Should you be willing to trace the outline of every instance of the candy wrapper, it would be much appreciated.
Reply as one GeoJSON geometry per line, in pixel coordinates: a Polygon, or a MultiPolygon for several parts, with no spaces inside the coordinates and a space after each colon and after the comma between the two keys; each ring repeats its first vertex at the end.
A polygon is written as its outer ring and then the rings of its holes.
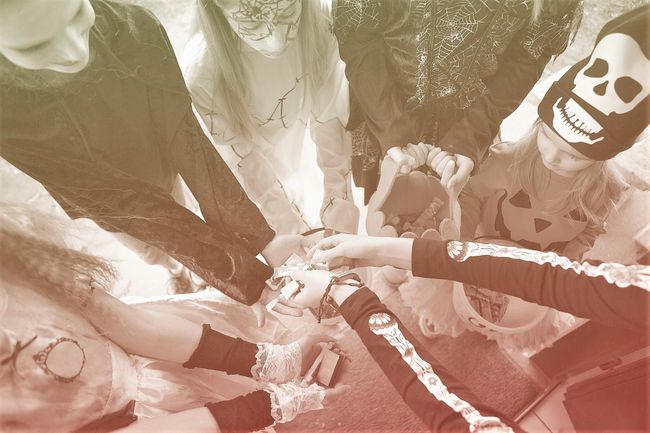
{"type": "MultiPolygon", "coordinates": [[[[282,299],[288,300],[296,294],[304,286],[301,282],[293,280],[291,276],[295,271],[324,270],[328,271],[331,270],[327,263],[309,263],[296,254],[292,254],[285,263],[274,270],[274,274],[267,283],[273,288],[280,291],[280,295],[269,303],[266,307],[269,311],[282,299]]],[[[341,315],[332,307],[325,302],[323,309],[322,319],[332,318],[341,315]]],[[[317,311],[311,308],[309,309],[313,315],[317,316],[317,311]]],[[[337,268],[337,271],[345,270],[341,268],[337,268]]]]}
{"type": "MultiPolygon", "coordinates": [[[[326,263],[308,263],[301,257],[296,254],[292,254],[283,265],[276,268],[268,282],[269,286],[280,291],[280,295],[266,305],[267,310],[271,311],[280,300],[286,300],[290,299],[304,287],[302,283],[291,278],[291,274],[297,271],[312,271],[316,270],[329,271],[333,269],[326,263]]],[[[341,315],[334,307],[327,303],[324,303],[321,319],[330,319],[341,315]]],[[[316,317],[318,313],[317,309],[309,308],[309,311],[316,317]]],[[[338,266],[336,270],[338,272],[347,270],[338,266]]]]}

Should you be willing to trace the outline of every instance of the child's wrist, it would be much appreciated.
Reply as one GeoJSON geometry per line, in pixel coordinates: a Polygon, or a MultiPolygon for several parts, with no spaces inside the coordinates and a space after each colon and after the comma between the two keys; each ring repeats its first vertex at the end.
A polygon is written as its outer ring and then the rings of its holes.
{"type": "Polygon", "coordinates": [[[352,295],[360,288],[355,286],[344,284],[342,285],[338,285],[332,288],[331,293],[330,291],[330,296],[335,303],[340,306],[352,295]]]}

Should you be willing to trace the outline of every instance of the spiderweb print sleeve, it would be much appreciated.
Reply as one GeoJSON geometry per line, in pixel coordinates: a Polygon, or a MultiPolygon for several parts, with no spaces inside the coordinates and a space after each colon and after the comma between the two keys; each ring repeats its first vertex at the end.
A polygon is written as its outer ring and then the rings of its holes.
{"type": "Polygon", "coordinates": [[[209,225],[215,229],[223,231],[241,242],[254,255],[260,252],[272,238],[273,234],[263,216],[255,204],[249,200],[243,188],[204,133],[192,110],[188,110],[177,132],[174,140],[169,150],[170,158],[194,195],[199,203],[203,216],[209,225]]]}
{"type": "Polygon", "coordinates": [[[350,35],[357,31],[362,30],[372,31],[380,28],[383,14],[381,0],[334,0],[333,12],[334,22],[334,31],[340,44],[344,43],[350,35]]]}
{"type": "Polygon", "coordinates": [[[532,57],[536,59],[544,55],[549,56],[558,55],[566,49],[570,36],[576,32],[581,19],[583,10],[582,1],[578,0],[574,0],[566,2],[558,2],[547,10],[543,10],[541,16],[531,24],[521,41],[524,48],[532,57]]]}
{"type": "Polygon", "coordinates": [[[497,71],[498,64],[497,51],[508,45],[514,30],[520,28],[523,19],[510,11],[513,5],[506,5],[506,2],[471,2],[467,1],[446,3],[427,0],[419,2],[414,14],[420,22],[418,27],[421,31],[415,36],[418,65],[415,80],[415,91],[409,102],[409,106],[432,105],[432,99],[439,102],[444,100],[454,108],[464,109],[470,106],[477,97],[486,93],[487,88],[480,77],[490,75],[497,71]]]}
{"type": "MultiPolygon", "coordinates": [[[[100,152],[96,152],[94,161],[73,157],[53,149],[37,149],[16,146],[5,149],[3,156],[22,171],[40,182],[71,218],[89,218],[108,231],[126,233],[148,244],[159,248],[188,267],[211,285],[238,301],[250,304],[257,300],[266,280],[272,274],[272,270],[256,259],[254,254],[246,249],[243,242],[232,235],[233,229],[227,226],[211,227],[190,211],[175,202],[167,192],[127,174],[106,163],[100,152]],[[48,161],[47,166],[43,168],[42,161],[48,161]]],[[[204,155],[197,153],[194,158],[199,159],[204,155]]]]}

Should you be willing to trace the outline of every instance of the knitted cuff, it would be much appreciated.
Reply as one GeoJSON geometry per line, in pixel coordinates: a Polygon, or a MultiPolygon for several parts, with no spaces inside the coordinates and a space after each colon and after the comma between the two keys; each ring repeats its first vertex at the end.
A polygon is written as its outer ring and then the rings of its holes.
{"type": "Polygon", "coordinates": [[[234,338],[211,329],[210,324],[203,324],[203,332],[198,345],[194,352],[188,361],[182,365],[186,368],[202,368],[222,371],[232,375],[238,375],[251,377],[251,369],[256,361],[257,345],[252,343],[247,342],[239,338],[234,338]]]}
{"type": "Polygon", "coordinates": [[[269,393],[263,390],[259,390],[233,399],[215,403],[209,403],[205,405],[217,422],[221,433],[235,433],[254,432],[269,426],[273,425],[275,421],[271,414],[271,402],[269,393]]]}

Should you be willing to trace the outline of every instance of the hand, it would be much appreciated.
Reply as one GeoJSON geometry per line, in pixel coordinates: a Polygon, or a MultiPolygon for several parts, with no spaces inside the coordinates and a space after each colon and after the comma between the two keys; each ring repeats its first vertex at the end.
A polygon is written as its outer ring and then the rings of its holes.
{"type": "Polygon", "coordinates": [[[331,389],[325,389],[315,383],[308,386],[303,386],[296,383],[288,383],[280,385],[268,384],[268,391],[271,395],[271,414],[277,423],[285,423],[291,421],[299,414],[323,408],[323,404],[331,404],[351,389],[350,385],[344,385],[340,384],[331,389]]]}
{"type": "Polygon", "coordinates": [[[405,149],[401,147],[392,147],[387,151],[386,156],[395,162],[399,168],[400,173],[407,174],[415,168],[417,168],[417,161],[415,157],[405,151],[405,149]]]}
{"type": "Polygon", "coordinates": [[[466,156],[457,154],[455,163],[456,167],[456,171],[451,177],[446,185],[448,191],[455,193],[456,197],[458,194],[469,180],[471,173],[474,168],[474,163],[472,159],[466,156]]]}
{"type": "Polygon", "coordinates": [[[413,168],[417,168],[426,164],[428,155],[432,147],[424,143],[421,142],[417,144],[409,143],[404,150],[409,155],[413,157],[415,161],[415,164],[413,168]]]}
{"type": "Polygon", "coordinates": [[[299,234],[289,235],[277,235],[269,242],[261,253],[266,260],[268,265],[275,268],[280,266],[285,263],[288,258],[293,254],[297,255],[304,258],[307,250],[311,248],[316,242],[322,238],[323,232],[317,232],[309,236],[303,236],[299,234]]]}
{"type": "Polygon", "coordinates": [[[393,265],[405,269],[410,269],[410,249],[412,245],[412,239],[384,237],[372,237],[356,235],[346,235],[342,234],[322,239],[307,253],[307,258],[314,262],[330,262],[337,258],[353,259],[352,267],[393,265]]]}
{"type": "MultiPolygon", "coordinates": [[[[328,263],[338,258],[343,258],[352,259],[356,261],[366,259],[372,259],[376,252],[377,245],[374,238],[359,235],[340,234],[328,237],[321,240],[307,253],[307,257],[311,262],[324,263],[328,263]]],[[[358,267],[356,262],[353,267],[358,267]]]]}
{"type": "Polygon", "coordinates": [[[252,378],[259,382],[282,384],[294,381],[304,376],[305,372],[309,369],[320,352],[322,348],[321,343],[329,342],[333,342],[335,339],[323,333],[313,333],[304,336],[295,342],[283,345],[268,343],[263,343],[258,345],[258,353],[256,356],[256,362],[251,370],[252,378]]]}
{"type": "MultiPolygon", "coordinates": [[[[318,309],[326,289],[330,282],[331,277],[335,274],[327,271],[316,270],[312,271],[297,271],[292,274],[292,278],[303,283],[304,287],[297,293],[293,299],[296,304],[311,308],[318,309]]],[[[338,305],[342,305],[348,297],[355,293],[359,288],[356,286],[341,283],[333,286],[330,294],[333,299],[338,305]]]]}
{"type": "Polygon", "coordinates": [[[346,394],[351,391],[352,387],[349,385],[340,383],[336,384],[334,388],[330,388],[325,391],[325,397],[323,401],[323,405],[329,405],[334,403],[342,396],[346,394]]]}
{"type": "Polygon", "coordinates": [[[324,292],[330,281],[330,278],[334,275],[332,272],[321,270],[314,270],[310,271],[297,271],[292,274],[291,278],[302,283],[304,286],[292,299],[296,304],[305,307],[318,308],[324,292]]]}
{"type": "Polygon", "coordinates": [[[300,348],[301,356],[301,361],[300,376],[302,377],[314,362],[321,350],[321,343],[334,342],[335,338],[323,333],[312,333],[298,339],[297,342],[300,348]]]}
{"type": "MultiPolygon", "coordinates": [[[[279,290],[275,291],[266,285],[259,300],[254,304],[251,307],[256,318],[258,327],[263,327],[266,322],[266,318],[269,312],[266,308],[266,305],[281,294],[279,290]]],[[[272,308],[276,313],[297,317],[299,317],[303,315],[302,307],[289,300],[281,298],[277,304],[272,308]]]]}
{"type": "Polygon", "coordinates": [[[467,182],[474,167],[473,161],[469,158],[463,155],[450,153],[439,148],[435,147],[429,153],[427,159],[427,163],[441,178],[441,183],[447,190],[453,194],[459,192],[467,182]]]}
{"type": "Polygon", "coordinates": [[[449,152],[443,150],[437,147],[433,147],[427,157],[427,165],[441,177],[441,183],[446,186],[447,181],[452,174],[455,167],[455,155],[449,152]]]}

